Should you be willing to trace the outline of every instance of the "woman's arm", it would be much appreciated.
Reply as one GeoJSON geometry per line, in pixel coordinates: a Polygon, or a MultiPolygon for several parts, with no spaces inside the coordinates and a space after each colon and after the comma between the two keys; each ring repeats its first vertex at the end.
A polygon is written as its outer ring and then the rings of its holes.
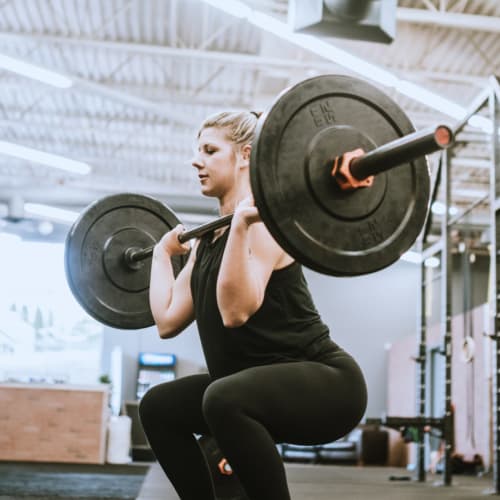
{"type": "Polygon", "coordinates": [[[194,319],[194,307],[190,287],[190,280],[195,258],[195,248],[192,252],[186,264],[175,279],[171,259],[172,255],[185,253],[189,247],[178,243],[177,238],[183,228],[179,226],[167,234],[155,247],[153,252],[149,293],[150,306],[160,338],[171,338],[182,332],[194,319]]]}
{"type": "Polygon", "coordinates": [[[225,326],[233,328],[242,325],[259,309],[263,301],[266,287],[272,272],[286,255],[272,237],[263,223],[259,222],[258,213],[255,207],[239,206],[235,212],[232,222],[217,281],[217,302],[225,326]]]}

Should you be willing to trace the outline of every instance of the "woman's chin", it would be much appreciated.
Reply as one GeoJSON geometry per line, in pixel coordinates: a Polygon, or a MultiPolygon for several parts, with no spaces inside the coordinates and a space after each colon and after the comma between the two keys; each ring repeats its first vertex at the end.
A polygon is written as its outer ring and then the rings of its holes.
{"type": "Polygon", "coordinates": [[[202,195],[209,197],[215,197],[216,195],[214,192],[207,187],[201,186],[201,190],[200,190],[202,195]]]}

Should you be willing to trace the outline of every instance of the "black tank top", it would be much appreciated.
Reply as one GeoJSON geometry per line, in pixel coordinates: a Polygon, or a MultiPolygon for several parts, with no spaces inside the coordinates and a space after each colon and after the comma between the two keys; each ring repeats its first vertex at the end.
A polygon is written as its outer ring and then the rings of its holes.
{"type": "Polygon", "coordinates": [[[324,340],[329,338],[329,329],[322,321],[314,305],[300,264],[294,262],[286,267],[273,272],[268,283],[262,305],[248,320],[244,325],[236,328],[227,328],[223,324],[216,300],[216,282],[229,231],[226,230],[223,235],[212,243],[213,233],[204,236],[199,243],[191,278],[191,288],[196,320],[208,370],[212,377],[219,378],[252,366],[309,359],[317,354],[324,340]]]}

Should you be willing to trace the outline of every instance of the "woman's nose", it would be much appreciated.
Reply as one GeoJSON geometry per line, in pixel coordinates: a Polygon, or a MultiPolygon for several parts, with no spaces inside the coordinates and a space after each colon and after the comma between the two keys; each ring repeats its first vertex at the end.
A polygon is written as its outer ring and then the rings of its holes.
{"type": "Polygon", "coordinates": [[[195,153],[192,158],[191,161],[191,165],[196,168],[198,169],[202,168],[202,163],[200,159],[199,154],[195,153]]]}

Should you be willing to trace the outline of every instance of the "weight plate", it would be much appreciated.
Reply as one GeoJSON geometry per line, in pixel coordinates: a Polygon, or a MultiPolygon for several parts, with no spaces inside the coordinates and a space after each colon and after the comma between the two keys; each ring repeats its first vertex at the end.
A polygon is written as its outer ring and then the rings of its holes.
{"type": "MultiPolygon", "coordinates": [[[[129,265],[124,258],[125,250],[132,247],[138,249],[154,246],[164,234],[177,225],[179,221],[173,212],[166,206],[157,200],[143,195],[124,193],[103,198],[90,205],[72,226],[66,238],[65,253],[65,269],[69,286],[78,302],[93,318],[109,326],[122,329],[136,329],[151,326],[154,322],[149,305],[149,288],[151,259],[147,258],[129,265]]],[[[177,256],[172,259],[175,275],[181,270],[186,260],[186,256],[177,256]]]]}
{"type": "Polygon", "coordinates": [[[385,268],[394,262],[413,245],[424,224],[429,204],[429,168],[425,157],[377,175],[372,186],[348,192],[341,191],[331,176],[333,158],[361,146],[366,152],[415,131],[412,124],[400,107],[380,90],[361,80],[346,76],[326,75],[303,81],[280,95],[259,121],[252,150],[250,171],[253,195],[263,221],[282,248],[297,260],[315,271],[336,276],[355,276],[369,273],[385,268]]]}

